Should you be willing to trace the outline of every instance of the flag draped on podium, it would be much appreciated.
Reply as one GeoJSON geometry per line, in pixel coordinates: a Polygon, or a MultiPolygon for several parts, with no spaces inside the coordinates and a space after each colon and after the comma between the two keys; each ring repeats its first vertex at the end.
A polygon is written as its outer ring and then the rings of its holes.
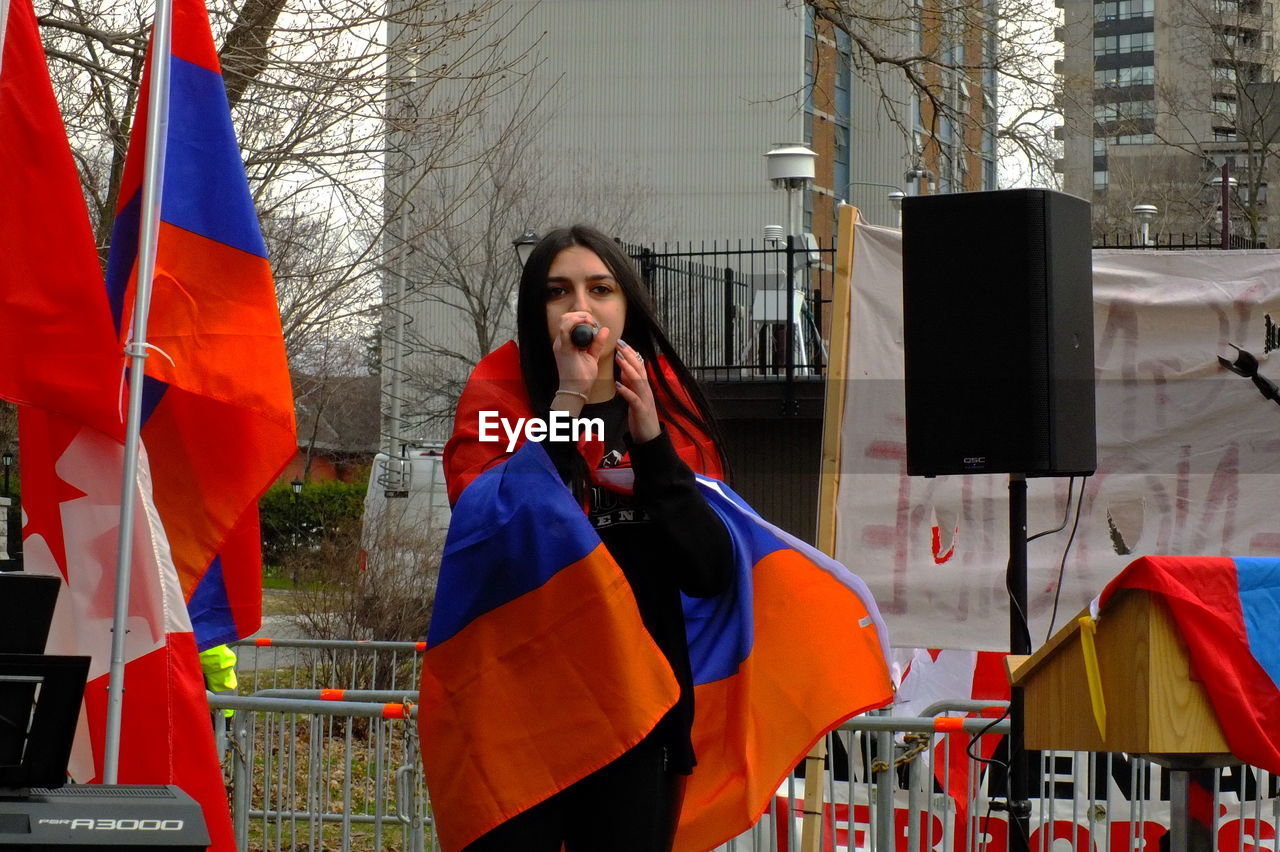
{"type": "MultiPolygon", "coordinates": [[[[626,580],[539,444],[535,441],[470,479],[454,509],[424,658],[420,713],[424,764],[442,846],[452,851],[609,762],[647,734],[678,697],[675,676],[645,629],[626,580]]],[[[692,736],[698,764],[688,784],[675,847],[680,850],[710,849],[749,828],[771,800],[779,784],[819,737],[851,715],[891,700],[884,625],[865,585],[843,567],[760,518],[722,482],[699,475],[698,489],[727,527],[734,549],[734,580],[728,592],[710,599],[684,599],[696,705],[692,736]]]]}
{"type": "MultiPolygon", "coordinates": [[[[195,0],[176,0],[174,8],[172,87],[161,228],[148,340],[157,349],[148,360],[138,480],[130,486],[136,505],[126,646],[125,695],[118,780],[122,783],[176,783],[201,803],[216,850],[235,849],[196,650],[257,630],[261,600],[256,501],[296,450],[290,392],[274,292],[231,126],[205,9],[195,0]]],[[[19,403],[25,568],[64,578],[48,650],[91,655],[89,679],[70,771],[79,783],[101,779],[125,441],[122,396],[127,380],[122,350],[131,333],[147,106],[145,94],[137,114],[113,236],[109,278],[104,283],[74,164],[52,90],[30,0],[0,0],[0,254],[0,290],[5,294],[0,329],[18,357],[0,374],[0,396],[19,403]]]]}
{"type": "Polygon", "coordinates": [[[1103,589],[1097,604],[1105,619],[1107,602],[1122,589],[1139,589],[1158,596],[1166,605],[1188,649],[1193,672],[1204,687],[1232,753],[1244,761],[1273,773],[1280,773],[1280,558],[1252,558],[1149,556],[1133,561],[1103,589]]]}

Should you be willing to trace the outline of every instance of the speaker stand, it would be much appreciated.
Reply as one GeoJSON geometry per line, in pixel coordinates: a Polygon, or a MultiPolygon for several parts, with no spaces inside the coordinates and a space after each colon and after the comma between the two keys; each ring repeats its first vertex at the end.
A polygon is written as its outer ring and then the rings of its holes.
{"type": "MultiPolygon", "coordinates": [[[[1010,601],[1010,653],[1014,655],[1029,655],[1031,651],[1029,620],[1027,605],[1028,542],[1027,537],[1027,485],[1025,473],[1013,473],[1009,479],[1009,558],[1006,576],[1006,585],[1010,601]]],[[[1010,731],[1008,743],[1009,823],[1008,839],[1010,852],[1029,852],[1030,813],[1028,761],[1024,746],[1024,718],[1023,689],[1014,686],[1010,696],[1010,731]]]]}

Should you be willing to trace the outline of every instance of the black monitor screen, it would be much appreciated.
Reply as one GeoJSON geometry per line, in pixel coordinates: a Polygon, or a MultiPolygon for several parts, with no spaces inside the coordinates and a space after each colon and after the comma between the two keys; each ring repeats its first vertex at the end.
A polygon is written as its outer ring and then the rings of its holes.
{"type": "Polygon", "coordinates": [[[0,574],[0,653],[44,654],[47,639],[61,582],[59,578],[47,575],[13,572],[0,574]]]}

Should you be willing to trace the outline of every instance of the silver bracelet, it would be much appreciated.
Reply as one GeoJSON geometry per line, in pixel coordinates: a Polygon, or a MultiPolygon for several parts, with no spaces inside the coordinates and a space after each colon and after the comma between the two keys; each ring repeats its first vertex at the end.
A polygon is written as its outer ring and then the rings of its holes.
{"type": "Polygon", "coordinates": [[[581,392],[563,389],[558,389],[555,395],[564,394],[574,395],[580,397],[584,402],[584,403],[588,401],[588,395],[581,392]]]}

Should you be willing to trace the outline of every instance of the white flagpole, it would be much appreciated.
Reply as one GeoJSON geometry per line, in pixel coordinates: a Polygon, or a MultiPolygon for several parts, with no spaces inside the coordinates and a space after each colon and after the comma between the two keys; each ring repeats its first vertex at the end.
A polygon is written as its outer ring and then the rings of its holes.
{"type": "Polygon", "coordinates": [[[144,173],[143,177],[140,231],[132,338],[125,351],[130,364],[130,391],[127,420],[117,557],[115,601],[113,619],[103,782],[107,784],[117,783],[118,778],[125,664],[126,627],[128,618],[135,509],[138,498],[137,481],[143,389],[147,354],[146,333],[155,267],[168,124],[172,15],[172,0],[157,0],[151,47],[151,70],[144,173]]]}

